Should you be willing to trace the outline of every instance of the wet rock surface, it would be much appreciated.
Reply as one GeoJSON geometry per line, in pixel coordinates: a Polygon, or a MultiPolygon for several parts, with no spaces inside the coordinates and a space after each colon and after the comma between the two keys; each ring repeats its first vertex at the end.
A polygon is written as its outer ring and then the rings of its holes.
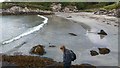
{"type": "Polygon", "coordinates": [[[30,51],[31,54],[36,54],[41,55],[45,54],[45,50],[43,45],[36,45],[38,46],[34,46],[30,51]]]}
{"type": "Polygon", "coordinates": [[[103,30],[99,30],[101,31],[97,34],[103,35],[107,35],[107,33],[103,30]]]}
{"type": "Polygon", "coordinates": [[[100,54],[96,51],[92,50],[90,52],[91,56],[95,56],[100,54]]]}
{"type": "Polygon", "coordinates": [[[68,33],[73,36],[78,36],[74,33],[68,33]]]}
{"type": "Polygon", "coordinates": [[[105,54],[109,54],[110,53],[110,49],[106,48],[97,48],[99,49],[99,53],[104,55],[105,54]]]}

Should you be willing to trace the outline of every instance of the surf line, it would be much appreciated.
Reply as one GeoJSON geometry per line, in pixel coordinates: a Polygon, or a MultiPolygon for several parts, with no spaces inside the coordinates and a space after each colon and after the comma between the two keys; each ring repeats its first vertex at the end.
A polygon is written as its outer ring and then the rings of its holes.
{"type": "Polygon", "coordinates": [[[44,16],[40,15],[36,15],[39,17],[43,18],[45,20],[41,22],[43,22],[43,23],[39,25],[34,27],[27,31],[19,35],[18,36],[6,41],[4,41],[3,40],[2,45],[4,45],[17,40],[25,36],[37,31],[43,28],[44,25],[48,23],[48,18],[44,16]]]}

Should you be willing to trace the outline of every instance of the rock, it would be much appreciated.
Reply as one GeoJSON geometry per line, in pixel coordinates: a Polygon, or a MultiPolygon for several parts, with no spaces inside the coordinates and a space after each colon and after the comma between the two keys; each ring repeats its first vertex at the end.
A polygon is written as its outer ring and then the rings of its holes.
{"type": "Polygon", "coordinates": [[[64,6],[63,12],[78,12],[77,8],[78,7],[69,5],[65,7],[64,6]]]}
{"type": "Polygon", "coordinates": [[[109,25],[110,25],[110,23],[106,23],[109,25]]]}
{"type": "Polygon", "coordinates": [[[119,18],[119,14],[120,10],[118,8],[117,10],[115,9],[111,10],[101,9],[99,10],[94,12],[94,14],[100,15],[104,15],[113,16],[118,16],[119,18]]]}
{"type": "Polygon", "coordinates": [[[81,63],[80,68],[95,68],[97,67],[90,64],[82,64],[81,63]]]}
{"type": "Polygon", "coordinates": [[[72,16],[68,16],[67,18],[72,18],[72,16]]]}
{"type": "Polygon", "coordinates": [[[91,56],[94,56],[99,55],[97,51],[91,50],[90,52],[91,56]]]}
{"type": "Polygon", "coordinates": [[[95,11],[94,14],[101,15],[107,14],[108,11],[104,9],[100,9],[99,11],[95,11]]]}
{"type": "Polygon", "coordinates": [[[68,33],[73,36],[77,36],[77,35],[73,33],[68,33]]]}
{"type": "Polygon", "coordinates": [[[57,47],[55,45],[51,45],[48,47],[57,47]]]}
{"type": "Polygon", "coordinates": [[[118,25],[113,25],[116,26],[118,25]]]}
{"type": "Polygon", "coordinates": [[[104,20],[103,22],[105,22],[104,20]]]}
{"type": "Polygon", "coordinates": [[[51,8],[53,12],[57,12],[61,11],[62,5],[63,4],[58,3],[60,4],[52,3],[51,6],[51,8]]]}
{"type": "Polygon", "coordinates": [[[43,45],[36,45],[38,46],[34,46],[30,51],[31,54],[36,54],[41,55],[45,54],[45,50],[43,45]]]}
{"type": "Polygon", "coordinates": [[[120,17],[120,7],[119,9],[117,9],[116,15],[119,19],[120,17]]]}
{"type": "Polygon", "coordinates": [[[99,49],[99,53],[102,54],[109,54],[110,52],[111,51],[107,48],[97,48],[99,49]]]}
{"type": "Polygon", "coordinates": [[[20,45],[23,45],[27,43],[28,42],[24,42],[20,45]]]}
{"type": "Polygon", "coordinates": [[[101,31],[97,34],[103,35],[107,35],[107,33],[103,30],[99,30],[101,31]]]}

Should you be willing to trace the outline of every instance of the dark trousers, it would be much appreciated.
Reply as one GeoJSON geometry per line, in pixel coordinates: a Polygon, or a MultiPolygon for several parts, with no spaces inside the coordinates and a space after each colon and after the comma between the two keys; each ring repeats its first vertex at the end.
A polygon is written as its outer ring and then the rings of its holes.
{"type": "Polygon", "coordinates": [[[71,62],[69,63],[64,63],[64,68],[70,68],[71,64],[71,62]]]}

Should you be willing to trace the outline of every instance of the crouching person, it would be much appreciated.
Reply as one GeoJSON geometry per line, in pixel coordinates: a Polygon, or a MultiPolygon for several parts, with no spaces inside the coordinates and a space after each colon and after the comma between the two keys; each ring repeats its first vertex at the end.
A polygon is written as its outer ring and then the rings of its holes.
{"type": "Polygon", "coordinates": [[[71,64],[71,62],[75,60],[76,58],[76,57],[75,53],[71,50],[66,49],[65,46],[61,46],[60,48],[63,53],[63,60],[64,68],[70,68],[71,64]]]}

